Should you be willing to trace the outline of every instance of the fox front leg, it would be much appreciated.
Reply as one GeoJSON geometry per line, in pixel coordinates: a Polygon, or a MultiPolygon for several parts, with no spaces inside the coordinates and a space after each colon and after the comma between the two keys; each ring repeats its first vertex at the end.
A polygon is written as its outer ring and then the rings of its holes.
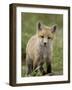
{"type": "Polygon", "coordinates": [[[46,63],[47,70],[47,74],[52,73],[52,69],[51,60],[47,60],[46,63]]]}
{"type": "Polygon", "coordinates": [[[27,56],[26,59],[26,65],[27,69],[26,71],[27,73],[25,74],[30,75],[31,75],[33,68],[33,63],[31,59],[27,56]]]}

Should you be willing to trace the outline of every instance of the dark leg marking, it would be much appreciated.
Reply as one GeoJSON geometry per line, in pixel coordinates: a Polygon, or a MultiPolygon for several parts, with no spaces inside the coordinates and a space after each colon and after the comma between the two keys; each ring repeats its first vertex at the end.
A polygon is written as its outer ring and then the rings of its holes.
{"type": "Polygon", "coordinates": [[[52,70],[51,63],[49,64],[47,64],[47,73],[52,73],[52,70]]]}

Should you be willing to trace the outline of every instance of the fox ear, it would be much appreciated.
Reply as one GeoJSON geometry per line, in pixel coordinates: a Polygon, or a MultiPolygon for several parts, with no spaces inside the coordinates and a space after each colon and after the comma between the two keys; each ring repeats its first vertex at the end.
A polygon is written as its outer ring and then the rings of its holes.
{"type": "Polygon", "coordinates": [[[53,34],[56,30],[57,26],[57,25],[53,25],[51,29],[52,31],[53,34]]]}
{"type": "Polygon", "coordinates": [[[38,31],[42,30],[42,24],[43,23],[39,22],[37,24],[38,31]]]}

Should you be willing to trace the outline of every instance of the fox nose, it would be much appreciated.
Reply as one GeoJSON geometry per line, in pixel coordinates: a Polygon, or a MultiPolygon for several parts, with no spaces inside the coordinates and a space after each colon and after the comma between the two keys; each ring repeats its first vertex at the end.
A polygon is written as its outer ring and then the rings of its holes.
{"type": "Polygon", "coordinates": [[[44,42],[45,47],[46,46],[46,42],[44,42]]]}

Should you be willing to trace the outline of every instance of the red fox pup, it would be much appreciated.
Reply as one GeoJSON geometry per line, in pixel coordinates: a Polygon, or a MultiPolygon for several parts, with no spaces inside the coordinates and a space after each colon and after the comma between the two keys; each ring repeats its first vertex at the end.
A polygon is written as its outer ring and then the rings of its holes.
{"type": "Polygon", "coordinates": [[[42,75],[47,74],[52,72],[51,61],[52,61],[53,47],[53,43],[52,43],[54,36],[54,34],[56,30],[56,25],[54,25],[51,27],[46,26],[40,22],[38,22],[37,25],[37,30],[35,31],[37,31],[35,35],[32,36],[29,40],[27,44],[26,51],[26,60],[27,70],[27,74],[31,74],[33,70],[35,70],[38,66],[39,68],[40,72],[41,70],[42,75]],[[43,67],[43,64],[46,63],[47,70],[45,71],[43,67]]]}

